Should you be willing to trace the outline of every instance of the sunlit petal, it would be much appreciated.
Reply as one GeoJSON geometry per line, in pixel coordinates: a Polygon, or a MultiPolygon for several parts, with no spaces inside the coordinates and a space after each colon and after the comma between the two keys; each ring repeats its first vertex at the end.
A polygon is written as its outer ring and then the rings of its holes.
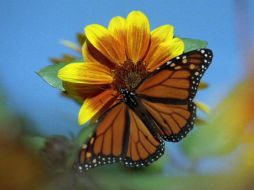
{"type": "Polygon", "coordinates": [[[179,55],[183,53],[184,49],[184,45],[183,41],[178,38],[173,38],[175,39],[168,41],[170,42],[165,42],[161,43],[152,56],[147,64],[147,70],[150,72],[154,71],[156,68],[160,66],[164,63],[179,55]]]}
{"type": "Polygon", "coordinates": [[[148,53],[147,54],[145,58],[145,62],[146,64],[150,62],[150,60],[154,53],[161,43],[166,42],[164,41],[169,41],[174,38],[173,37],[174,27],[171,25],[164,25],[154,29],[151,33],[151,42],[148,53]]]}
{"type": "Polygon", "coordinates": [[[151,32],[151,36],[154,41],[157,41],[162,42],[173,38],[174,31],[174,27],[171,25],[163,25],[159,27],[158,27],[151,32]]]}
{"type": "Polygon", "coordinates": [[[105,56],[93,46],[90,42],[86,41],[83,45],[82,48],[82,52],[84,59],[86,62],[90,62],[99,63],[104,65],[108,67],[113,69],[116,65],[112,62],[105,56]]]}
{"type": "Polygon", "coordinates": [[[102,26],[97,24],[93,24],[88,26],[85,28],[85,33],[87,37],[87,38],[92,45],[105,56],[112,62],[116,64],[122,64],[125,60],[126,59],[124,47],[120,46],[123,45],[117,41],[105,27],[102,26]]]}
{"type": "Polygon", "coordinates": [[[85,63],[72,63],[67,65],[59,71],[58,76],[61,80],[68,82],[74,83],[91,84],[108,84],[112,82],[113,80],[111,73],[109,68],[103,65],[98,63],[87,62],[85,63]]]}
{"type": "Polygon", "coordinates": [[[107,105],[112,104],[116,98],[116,93],[114,90],[110,89],[109,89],[91,98],[87,98],[83,104],[80,110],[79,115],[79,124],[82,125],[88,121],[92,118],[98,113],[107,105]]]}
{"type": "Polygon", "coordinates": [[[147,51],[150,41],[150,27],[148,19],[142,12],[138,11],[133,11],[128,15],[127,20],[127,37],[126,41],[127,47],[127,55],[129,59],[130,59],[135,63],[136,63],[142,59],[145,55],[147,51]]]}
{"type": "Polygon", "coordinates": [[[92,97],[100,93],[106,89],[110,88],[110,85],[108,84],[85,84],[79,83],[63,82],[64,89],[66,90],[65,94],[77,100],[82,101],[83,101],[87,98],[92,97]]]}
{"type": "Polygon", "coordinates": [[[126,37],[126,33],[127,27],[126,20],[122,17],[119,16],[112,18],[109,24],[108,29],[111,34],[119,41],[120,44],[121,42],[121,47],[126,47],[125,41],[126,37]]]}

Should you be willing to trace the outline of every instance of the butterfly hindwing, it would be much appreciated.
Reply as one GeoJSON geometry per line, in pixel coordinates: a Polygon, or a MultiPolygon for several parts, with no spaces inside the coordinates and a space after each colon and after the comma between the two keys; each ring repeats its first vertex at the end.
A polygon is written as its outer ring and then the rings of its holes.
{"type": "Polygon", "coordinates": [[[142,120],[133,110],[129,109],[128,112],[129,112],[130,122],[130,134],[128,142],[128,149],[127,154],[124,160],[124,164],[131,167],[141,167],[146,166],[155,161],[160,157],[163,155],[164,151],[164,142],[163,142],[150,132],[149,128],[146,126],[142,120]]]}
{"type": "Polygon", "coordinates": [[[194,103],[182,104],[174,104],[163,102],[154,102],[147,100],[143,99],[142,101],[141,99],[142,104],[144,105],[148,113],[149,117],[151,117],[154,121],[156,123],[156,127],[157,131],[162,138],[167,141],[176,142],[180,141],[193,127],[194,122],[196,115],[196,107],[194,103]]]}

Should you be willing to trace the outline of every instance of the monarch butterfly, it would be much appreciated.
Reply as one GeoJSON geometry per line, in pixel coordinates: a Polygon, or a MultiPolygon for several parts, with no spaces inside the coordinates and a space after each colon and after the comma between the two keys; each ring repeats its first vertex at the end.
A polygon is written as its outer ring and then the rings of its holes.
{"type": "Polygon", "coordinates": [[[178,56],[167,62],[143,79],[134,90],[119,89],[122,96],[121,100],[110,108],[97,120],[95,130],[90,139],[82,145],[75,167],[81,171],[101,165],[120,162],[129,167],[141,167],[146,166],[160,158],[163,154],[165,149],[164,141],[177,142],[184,138],[193,127],[196,116],[196,108],[193,99],[197,91],[200,80],[206,70],[212,61],[212,51],[208,49],[198,49],[178,56]]]}

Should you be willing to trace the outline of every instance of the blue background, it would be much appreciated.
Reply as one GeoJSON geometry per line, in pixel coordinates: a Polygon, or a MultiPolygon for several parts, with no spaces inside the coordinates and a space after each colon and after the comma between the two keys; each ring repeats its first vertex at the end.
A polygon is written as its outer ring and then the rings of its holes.
{"type": "MultiPolygon", "coordinates": [[[[241,41],[237,37],[238,26],[235,21],[236,21],[235,9],[238,8],[233,0],[215,0],[211,1],[205,0],[197,0],[193,1],[185,0],[165,0],[149,1],[145,0],[133,1],[117,1],[95,0],[91,1],[83,0],[74,1],[68,0],[55,1],[43,0],[34,1],[30,0],[1,0],[0,7],[0,84],[6,92],[8,99],[8,104],[11,110],[29,116],[40,128],[44,132],[48,134],[65,134],[71,131],[76,132],[79,130],[77,122],[77,118],[79,107],[75,103],[60,96],[58,91],[45,83],[35,74],[35,72],[50,64],[48,57],[53,57],[60,56],[64,53],[72,53],[72,51],[60,45],[59,40],[64,39],[75,41],[75,34],[78,32],[83,32],[83,28],[89,24],[95,23],[107,25],[111,18],[118,15],[126,17],[129,12],[133,10],[141,10],[148,16],[151,25],[151,29],[164,24],[172,24],[175,28],[175,34],[182,37],[194,38],[207,40],[215,55],[212,66],[207,72],[204,80],[210,84],[210,88],[199,93],[197,99],[205,102],[214,108],[219,102],[236,83],[244,77],[245,73],[241,56],[244,50],[240,48],[241,41]]],[[[252,11],[249,17],[253,17],[254,6],[253,1],[249,8],[252,11]]],[[[247,21],[243,18],[242,22],[247,21]]]]}

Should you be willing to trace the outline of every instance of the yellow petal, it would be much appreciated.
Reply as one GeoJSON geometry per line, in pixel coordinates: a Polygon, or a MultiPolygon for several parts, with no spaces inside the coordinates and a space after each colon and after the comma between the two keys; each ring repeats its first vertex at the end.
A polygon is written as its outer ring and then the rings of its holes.
{"type": "Polygon", "coordinates": [[[128,15],[127,20],[127,40],[126,38],[127,52],[128,58],[132,60],[135,64],[136,63],[142,59],[145,55],[147,51],[150,41],[150,27],[148,19],[142,12],[138,11],[133,11],[128,15]]]}
{"type": "Polygon", "coordinates": [[[152,56],[161,43],[172,40],[173,38],[174,27],[171,25],[164,25],[154,29],[151,33],[151,42],[148,53],[145,58],[145,63],[149,63],[152,56]]]}
{"type": "Polygon", "coordinates": [[[105,56],[112,62],[116,64],[122,64],[125,60],[126,56],[125,55],[125,51],[124,47],[121,46],[121,43],[118,42],[105,27],[102,26],[97,24],[93,24],[88,26],[85,28],[85,33],[87,37],[87,38],[92,45],[105,56]]]}
{"type": "Polygon", "coordinates": [[[127,29],[126,20],[122,17],[119,16],[112,18],[109,24],[108,29],[109,31],[112,35],[113,36],[118,40],[122,47],[126,47],[125,43],[126,35],[126,27],[127,29]]]}
{"type": "Polygon", "coordinates": [[[96,115],[97,113],[102,112],[103,108],[108,107],[110,103],[113,103],[116,98],[116,92],[111,89],[109,89],[91,98],[87,98],[83,104],[80,110],[79,115],[79,125],[82,125],[88,121],[96,115]]]}
{"type": "Polygon", "coordinates": [[[158,27],[151,32],[151,36],[153,40],[161,42],[168,40],[173,38],[174,28],[172,25],[163,25],[159,27],[158,27]]]}
{"type": "Polygon", "coordinates": [[[161,43],[154,53],[151,57],[149,61],[148,63],[147,61],[147,70],[150,72],[154,71],[157,67],[159,67],[166,62],[177,56],[182,54],[184,50],[184,45],[183,41],[178,38],[173,38],[175,39],[165,42],[161,43]]]}
{"type": "Polygon", "coordinates": [[[169,44],[171,48],[170,49],[170,58],[169,60],[179,55],[183,54],[184,50],[184,42],[179,38],[172,38],[174,39],[168,42],[164,42],[169,44]]]}
{"type": "Polygon", "coordinates": [[[82,48],[82,52],[84,59],[86,62],[90,62],[99,63],[104,65],[110,68],[114,68],[116,65],[113,63],[99,51],[89,42],[87,41],[83,44],[82,48]]]}
{"type": "Polygon", "coordinates": [[[85,84],[79,83],[63,82],[64,89],[66,90],[66,93],[68,96],[78,100],[84,100],[87,98],[92,97],[100,93],[106,89],[107,89],[111,86],[108,84],[85,84]]]}
{"type": "Polygon", "coordinates": [[[202,102],[198,101],[195,102],[195,103],[198,109],[199,109],[204,112],[204,113],[209,114],[211,111],[208,105],[202,102]]]}
{"type": "Polygon", "coordinates": [[[89,84],[108,84],[112,82],[113,80],[111,73],[109,68],[99,63],[86,62],[84,63],[72,63],[67,65],[61,69],[58,73],[58,77],[62,80],[68,82],[74,83],[89,84]]]}

